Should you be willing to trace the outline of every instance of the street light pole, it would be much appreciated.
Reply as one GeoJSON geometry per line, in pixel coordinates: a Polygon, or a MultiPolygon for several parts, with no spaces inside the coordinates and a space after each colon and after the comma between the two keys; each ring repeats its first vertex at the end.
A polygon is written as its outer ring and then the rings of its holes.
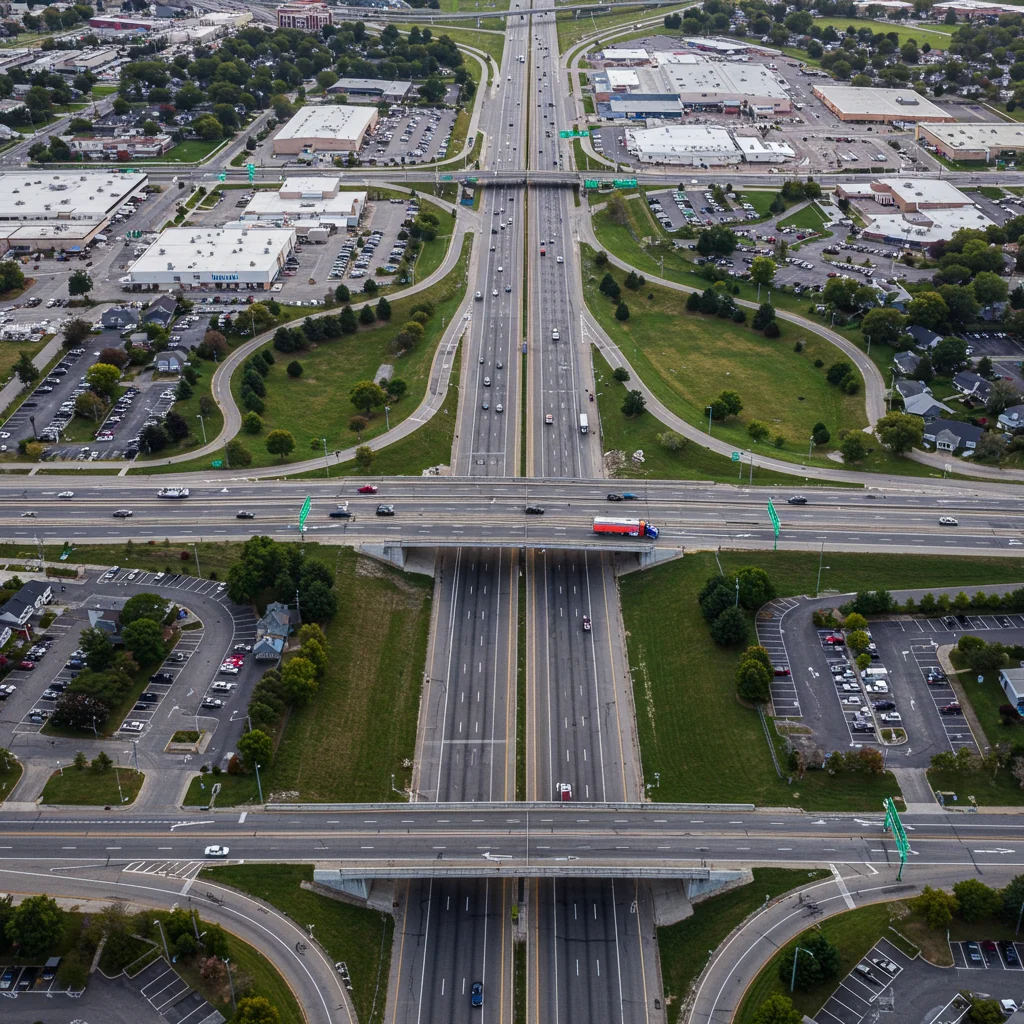
{"type": "Polygon", "coordinates": [[[823,566],[823,553],[824,541],[822,541],[819,559],[819,568],[817,577],[816,592],[815,597],[818,597],[820,590],[820,582],[823,569],[830,569],[830,566],[823,566]]]}
{"type": "Polygon", "coordinates": [[[709,435],[711,434],[712,412],[712,406],[708,405],[706,408],[708,412],[709,416],[709,420],[708,431],[709,435]]]}
{"type": "Polygon", "coordinates": [[[327,477],[329,478],[329,469],[328,454],[327,447],[326,438],[321,438],[323,446],[325,462],[325,468],[327,477]]]}
{"type": "Polygon", "coordinates": [[[261,783],[259,772],[260,765],[255,763],[256,778],[257,782],[260,801],[261,805],[264,802],[261,783]]]}
{"type": "Polygon", "coordinates": [[[814,954],[802,947],[797,946],[794,951],[793,966],[791,974],[791,982],[790,991],[793,992],[795,987],[795,978],[798,955],[801,950],[814,959],[814,954]]]}
{"type": "Polygon", "coordinates": [[[204,446],[207,442],[207,438],[205,430],[205,423],[202,414],[197,414],[197,417],[200,421],[202,430],[203,440],[204,446]]]}
{"type": "Polygon", "coordinates": [[[196,563],[197,572],[197,576],[201,576],[201,572],[198,554],[197,545],[193,542],[193,547],[196,563]]]}

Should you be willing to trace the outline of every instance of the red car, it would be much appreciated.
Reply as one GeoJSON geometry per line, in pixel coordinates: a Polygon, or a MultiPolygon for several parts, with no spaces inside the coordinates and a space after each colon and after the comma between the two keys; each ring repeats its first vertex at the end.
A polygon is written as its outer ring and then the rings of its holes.
{"type": "Polygon", "coordinates": [[[374,494],[378,493],[378,487],[375,485],[366,484],[361,486],[357,489],[357,493],[364,494],[374,494]]]}
{"type": "Polygon", "coordinates": [[[244,654],[231,654],[224,659],[223,664],[233,664],[237,666],[240,666],[244,664],[245,658],[244,654]]]}
{"type": "Polygon", "coordinates": [[[34,662],[28,660],[24,660],[19,663],[18,668],[22,670],[29,671],[34,670],[35,666],[36,667],[34,662]]]}
{"type": "Polygon", "coordinates": [[[843,637],[834,635],[825,636],[825,643],[835,646],[843,646],[845,642],[843,637]]]}
{"type": "Polygon", "coordinates": [[[789,668],[781,666],[774,666],[774,675],[778,677],[781,676],[790,676],[791,672],[789,668]]]}

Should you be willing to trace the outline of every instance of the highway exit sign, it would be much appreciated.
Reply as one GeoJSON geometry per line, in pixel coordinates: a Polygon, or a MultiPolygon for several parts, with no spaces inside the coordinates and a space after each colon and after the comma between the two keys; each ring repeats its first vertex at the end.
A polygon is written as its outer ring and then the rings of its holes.
{"type": "Polygon", "coordinates": [[[304,531],[305,525],[311,506],[311,497],[307,496],[303,504],[299,514],[299,527],[300,531],[304,531]]]}
{"type": "Polygon", "coordinates": [[[613,179],[613,186],[618,189],[627,188],[634,188],[638,186],[638,180],[635,178],[628,178],[624,179],[613,179]]]}
{"type": "Polygon", "coordinates": [[[596,189],[600,186],[598,180],[592,179],[584,179],[584,187],[587,189],[596,189]]]}
{"type": "Polygon", "coordinates": [[[775,541],[773,550],[777,550],[777,542],[780,530],[780,523],[778,514],[770,497],[767,504],[769,516],[773,527],[775,541]]]}
{"type": "Polygon", "coordinates": [[[583,131],[576,129],[571,130],[559,130],[559,137],[562,139],[579,138],[588,137],[589,135],[589,131],[583,131]]]}

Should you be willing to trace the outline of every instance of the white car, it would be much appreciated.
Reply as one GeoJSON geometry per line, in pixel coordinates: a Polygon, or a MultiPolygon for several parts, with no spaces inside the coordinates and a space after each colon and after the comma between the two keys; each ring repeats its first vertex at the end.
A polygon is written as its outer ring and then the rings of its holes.
{"type": "Polygon", "coordinates": [[[901,723],[902,719],[900,714],[897,712],[889,712],[879,715],[880,721],[894,723],[901,723]]]}
{"type": "Polygon", "coordinates": [[[137,721],[129,721],[122,724],[120,731],[140,733],[144,730],[144,723],[137,721]]]}
{"type": "Polygon", "coordinates": [[[58,492],[57,497],[61,499],[70,499],[74,497],[74,491],[68,490],[58,492]]]}
{"type": "Polygon", "coordinates": [[[560,264],[564,264],[564,259],[561,255],[556,258],[556,263],[560,264]]]}
{"type": "Polygon", "coordinates": [[[939,525],[946,526],[959,526],[957,518],[945,516],[939,518],[939,525]]]}
{"type": "Polygon", "coordinates": [[[216,845],[205,847],[204,853],[206,857],[227,857],[229,853],[229,847],[216,845]]]}
{"type": "Polygon", "coordinates": [[[226,674],[238,674],[239,670],[238,666],[229,663],[225,663],[220,666],[219,672],[226,674]]]}

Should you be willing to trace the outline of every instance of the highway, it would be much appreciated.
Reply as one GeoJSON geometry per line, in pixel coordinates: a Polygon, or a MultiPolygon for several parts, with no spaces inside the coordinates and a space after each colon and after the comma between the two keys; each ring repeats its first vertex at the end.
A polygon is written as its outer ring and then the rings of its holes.
{"type": "MultiPolygon", "coordinates": [[[[32,861],[49,871],[66,866],[202,861],[206,844],[228,844],[231,862],[309,862],[340,868],[353,877],[434,877],[435,901],[443,877],[478,880],[524,877],[624,878],[679,877],[684,870],[700,878],[702,871],[751,863],[831,864],[892,864],[894,844],[882,830],[882,814],[799,813],[781,809],[753,810],[748,804],[722,807],[642,803],[599,804],[543,802],[454,804],[421,802],[416,804],[339,805],[312,810],[299,805],[271,810],[153,814],[89,810],[5,813],[0,820],[0,863],[32,861]]],[[[902,817],[913,851],[909,871],[933,864],[1024,866],[1024,823],[1020,817],[983,813],[952,816],[939,812],[933,815],[907,814],[902,817]]]]}

